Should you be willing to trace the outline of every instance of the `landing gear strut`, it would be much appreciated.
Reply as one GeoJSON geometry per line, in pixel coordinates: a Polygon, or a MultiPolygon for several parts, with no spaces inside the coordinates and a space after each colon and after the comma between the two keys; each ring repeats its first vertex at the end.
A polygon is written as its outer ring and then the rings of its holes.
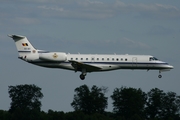
{"type": "Polygon", "coordinates": [[[86,73],[86,69],[82,69],[82,74],[80,74],[80,79],[83,80],[85,79],[86,73]]]}
{"type": "Polygon", "coordinates": [[[161,71],[159,71],[159,73],[158,77],[161,78],[162,78],[161,71]]]}

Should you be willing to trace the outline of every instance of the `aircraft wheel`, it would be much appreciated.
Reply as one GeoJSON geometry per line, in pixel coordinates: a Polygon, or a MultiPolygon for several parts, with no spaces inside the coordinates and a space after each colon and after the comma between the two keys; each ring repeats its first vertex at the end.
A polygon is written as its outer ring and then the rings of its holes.
{"type": "Polygon", "coordinates": [[[85,78],[85,76],[81,74],[80,77],[81,80],[84,80],[85,78]]]}
{"type": "Polygon", "coordinates": [[[157,76],[160,78],[162,78],[162,75],[157,76]]]}

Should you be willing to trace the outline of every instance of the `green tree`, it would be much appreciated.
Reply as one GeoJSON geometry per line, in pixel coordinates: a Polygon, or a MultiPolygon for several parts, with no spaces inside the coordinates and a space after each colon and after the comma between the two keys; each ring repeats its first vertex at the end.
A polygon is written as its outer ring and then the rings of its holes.
{"type": "Polygon", "coordinates": [[[107,99],[109,98],[105,97],[104,89],[100,88],[98,88],[98,87],[94,85],[91,89],[91,90],[89,89],[87,85],[83,85],[75,89],[76,94],[74,95],[74,99],[72,103],[71,102],[71,106],[76,110],[74,111],[81,111],[87,114],[99,113],[103,113],[105,109],[106,107],[107,109],[107,99]]]}
{"type": "Polygon", "coordinates": [[[0,120],[10,120],[11,118],[11,117],[8,111],[0,110],[0,120]]]}
{"type": "Polygon", "coordinates": [[[138,118],[143,118],[145,117],[144,113],[145,105],[147,97],[146,98],[146,93],[144,93],[141,89],[137,89],[131,88],[122,87],[120,88],[116,88],[113,93],[113,95],[111,95],[111,97],[113,101],[113,108],[114,106],[113,110],[117,117],[118,116],[125,117],[125,119],[129,119],[134,116],[136,115],[136,118],[138,114],[138,118]]]}
{"type": "Polygon", "coordinates": [[[160,90],[157,88],[153,89],[151,89],[150,92],[147,93],[148,97],[147,103],[146,114],[147,112],[147,117],[152,119],[159,118],[160,118],[160,115],[162,111],[161,112],[162,108],[161,110],[163,104],[162,103],[164,96],[165,98],[165,93],[161,90],[160,90]]]}
{"type": "Polygon", "coordinates": [[[148,95],[147,107],[146,110],[147,114],[147,118],[155,119],[153,118],[162,119],[167,119],[171,118],[173,119],[177,119],[179,118],[180,106],[180,96],[177,96],[176,93],[172,92],[168,92],[166,93],[161,90],[157,89],[159,88],[154,88],[156,89],[152,89],[147,95],[148,95]]]}
{"type": "Polygon", "coordinates": [[[65,116],[64,112],[61,111],[61,112],[54,111],[50,109],[49,111],[48,109],[48,120],[65,120],[65,116]]]}
{"type": "Polygon", "coordinates": [[[18,112],[23,115],[25,112],[29,112],[29,110],[33,110],[34,112],[36,111],[40,111],[41,103],[39,100],[40,99],[44,96],[43,95],[41,92],[41,88],[40,88],[33,84],[34,85],[30,85],[24,84],[26,85],[9,86],[8,93],[9,91],[9,96],[11,99],[12,100],[11,105],[9,111],[10,112],[12,113],[16,111],[17,112],[18,112]]]}

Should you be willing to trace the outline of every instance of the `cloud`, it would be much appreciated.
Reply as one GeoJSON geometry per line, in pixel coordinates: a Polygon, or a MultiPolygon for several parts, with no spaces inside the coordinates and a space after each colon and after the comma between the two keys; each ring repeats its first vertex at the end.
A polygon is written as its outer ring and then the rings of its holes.
{"type": "Polygon", "coordinates": [[[163,27],[165,26],[155,25],[157,26],[153,26],[148,30],[147,34],[150,35],[161,35],[159,36],[166,35],[164,36],[169,35],[175,33],[175,30],[174,29],[163,27]]]}
{"type": "Polygon", "coordinates": [[[115,5],[114,3],[114,8],[116,8],[116,10],[120,13],[137,13],[141,16],[150,18],[150,17],[167,18],[176,17],[180,17],[180,10],[176,7],[171,5],[157,4],[158,3],[152,4],[145,4],[141,3],[133,4],[126,4],[122,2],[118,1],[117,0],[115,5]]]}
{"type": "Polygon", "coordinates": [[[130,48],[138,48],[145,49],[149,49],[152,48],[148,45],[144,43],[136,41],[134,41],[125,37],[123,38],[119,41],[119,43],[124,45],[130,48]]]}
{"type": "Polygon", "coordinates": [[[41,11],[45,13],[46,14],[42,14],[46,17],[52,16],[56,17],[67,18],[72,18],[89,19],[99,19],[108,18],[113,16],[113,11],[107,8],[108,5],[103,3],[103,2],[96,1],[84,0],[78,0],[74,1],[68,0],[70,2],[63,2],[63,6],[61,3],[62,2],[58,2],[56,6],[52,5],[42,5],[37,7],[40,9],[42,9],[46,11],[41,11]]]}
{"type": "MultiPolygon", "coordinates": [[[[151,49],[152,48],[148,45],[144,43],[137,41],[124,37],[117,40],[115,40],[111,41],[113,40],[109,40],[103,41],[105,42],[100,44],[106,44],[112,47],[113,46],[118,47],[116,48],[127,49],[134,49],[138,50],[136,49],[143,50],[151,49]]],[[[103,42],[102,40],[101,42],[103,42]]]]}
{"type": "MultiPolygon", "coordinates": [[[[136,3],[130,3],[124,2],[117,0],[115,2],[115,0],[108,2],[101,0],[48,0],[26,0],[28,1],[20,0],[15,1],[17,2],[6,3],[8,7],[7,8],[3,8],[1,13],[0,14],[1,19],[4,15],[2,14],[11,14],[8,16],[12,16],[16,15],[26,17],[30,16],[35,18],[40,17],[38,18],[49,17],[69,18],[82,19],[105,19],[120,16],[125,14],[130,15],[137,15],[138,17],[149,18],[162,18],[160,19],[169,18],[180,18],[180,10],[176,7],[172,5],[155,3],[154,4],[136,3]]],[[[8,0],[11,1],[13,0],[8,0]]]]}
{"type": "Polygon", "coordinates": [[[14,20],[16,23],[29,25],[30,24],[36,24],[40,22],[36,19],[34,18],[32,18],[20,17],[16,17],[14,20]]]}
{"type": "Polygon", "coordinates": [[[63,41],[65,40],[60,41],[61,44],[56,44],[61,46],[57,46],[55,47],[60,48],[66,51],[70,52],[74,52],[83,51],[83,53],[90,53],[88,52],[94,53],[98,53],[96,54],[103,53],[113,53],[115,52],[119,54],[125,53],[129,51],[132,53],[136,51],[141,52],[146,51],[150,49],[152,49],[152,47],[142,42],[137,41],[129,39],[130,38],[122,37],[124,38],[120,38],[117,40],[91,40],[87,41],[79,40],[73,41],[69,40],[63,41]],[[69,49],[66,47],[63,46],[69,46],[67,45],[71,45],[71,49],[72,51],[68,51],[71,50],[69,49]]]}
{"type": "MultiPolygon", "coordinates": [[[[65,1],[64,0],[60,1],[56,1],[56,6],[50,4],[48,5],[38,6],[39,9],[52,10],[62,12],[60,13],[52,13],[52,15],[67,18],[76,18],[95,19],[101,19],[108,18],[116,16],[123,14],[130,14],[128,13],[135,14],[139,13],[139,16],[146,17],[156,17],[163,18],[180,17],[180,10],[176,7],[171,5],[155,4],[148,4],[138,3],[134,4],[132,3],[128,3],[122,2],[118,0],[115,2],[113,2],[109,3],[96,0],[77,0],[71,1],[73,0],[69,0],[65,1]],[[62,13],[63,11],[63,15],[62,13]]],[[[51,13],[46,13],[49,14],[51,13]]]]}
{"type": "Polygon", "coordinates": [[[55,6],[56,7],[52,7],[48,6],[50,7],[43,5],[45,6],[38,6],[38,8],[43,9],[49,10],[53,10],[63,12],[64,10],[65,9],[55,6]]]}
{"type": "Polygon", "coordinates": [[[81,0],[77,1],[78,4],[82,6],[96,5],[103,4],[103,2],[90,0],[81,0]]]}

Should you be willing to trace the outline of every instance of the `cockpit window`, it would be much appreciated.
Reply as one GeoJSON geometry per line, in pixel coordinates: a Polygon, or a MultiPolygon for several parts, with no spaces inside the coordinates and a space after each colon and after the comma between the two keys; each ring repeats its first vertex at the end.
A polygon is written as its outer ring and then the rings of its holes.
{"type": "Polygon", "coordinates": [[[155,57],[153,57],[154,60],[159,60],[155,57]]]}
{"type": "Polygon", "coordinates": [[[159,60],[155,57],[151,57],[150,56],[149,61],[156,61],[159,60]]]}
{"type": "Polygon", "coordinates": [[[149,61],[153,61],[153,58],[151,57],[150,56],[149,61]]]}

